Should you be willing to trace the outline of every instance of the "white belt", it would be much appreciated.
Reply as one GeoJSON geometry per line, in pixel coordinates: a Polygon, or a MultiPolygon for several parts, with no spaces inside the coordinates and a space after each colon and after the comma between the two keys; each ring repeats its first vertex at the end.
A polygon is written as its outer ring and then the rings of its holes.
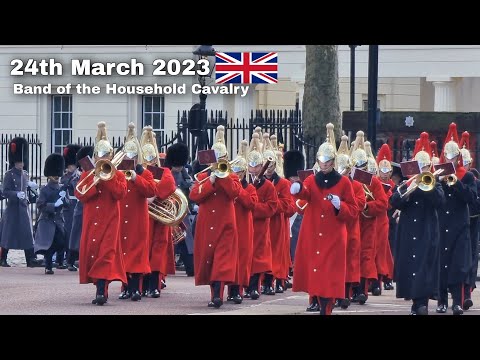
{"type": "Polygon", "coordinates": [[[69,196],[69,200],[74,200],[78,201],[78,199],[74,196],[69,196]]]}

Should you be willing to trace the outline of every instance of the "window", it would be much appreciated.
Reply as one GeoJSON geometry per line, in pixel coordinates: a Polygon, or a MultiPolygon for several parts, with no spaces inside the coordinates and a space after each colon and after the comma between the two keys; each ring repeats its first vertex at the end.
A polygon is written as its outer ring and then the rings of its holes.
{"type": "Polygon", "coordinates": [[[164,128],[164,118],[165,114],[164,103],[164,96],[143,96],[142,114],[143,122],[143,126],[152,126],[153,130],[157,136],[157,140],[163,136],[164,128]]]}
{"type": "MultiPolygon", "coordinates": [[[[364,111],[368,111],[368,100],[363,100],[362,109],[364,111]]],[[[377,109],[380,109],[380,101],[381,100],[377,99],[377,109]]]]}
{"type": "Polygon", "coordinates": [[[52,142],[51,140],[52,148],[52,152],[62,154],[64,147],[72,142],[72,95],[52,95],[51,114],[52,142]]]}

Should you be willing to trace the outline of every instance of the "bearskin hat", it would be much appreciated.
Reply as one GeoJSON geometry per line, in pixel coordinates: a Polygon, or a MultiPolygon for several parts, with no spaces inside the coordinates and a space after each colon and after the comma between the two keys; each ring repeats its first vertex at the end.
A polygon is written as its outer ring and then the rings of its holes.
{"type": "Polygon", "coordinates": [[[168,167],[184,166],[188,163],[189,153],[189,149],[187,145],[183,143],[175,143],[168,148],[166,153],[165,166],[168,167]]]}
{"type": "Polygon", "coordinates": [[[44,176],[48,177],[51,176],[56,176],[60,177],[63,175],[65,167],[65,160],[64,158],[61,154],[53,153],[47,157],[45,161],[44,172],[44,176]]]}
{"type": "Polygon", "coordinates": [[[79,161],[87,156],[91,156],[89,157],[93,158],[94,147],[92,146],[85,146],[81,148],[80,148],[76,154],[76,161],[77,167],[81,168],[79,161]]]}
{"type": "Polygon", "coordinates": [[[77,152],[81,149],[81,146],[76,144],[68,144],[64,149],[63,154],[65,162],[65,167],[67,167],[70,165],[76,165],[77,161],[76,156],[77,152]]]}
{"type": "Polygon", "coordinates": [[[28,143],[26,139],[22,137],[14,137],[9,144],[8,149],[9,169],[13,168],[16,162],[24,162],[24,170],[28,170],[28,164],[29,152],[28,143]]]}
{"type": "Polygon", "coordinates": [[[297,173],[298,170],[305,170],[305,158],[302,152],[295,150],[290,150],[284,153],[284,162],[283,166],[285,178],[287,179],[293,176],[298,176],[297,173]]]}

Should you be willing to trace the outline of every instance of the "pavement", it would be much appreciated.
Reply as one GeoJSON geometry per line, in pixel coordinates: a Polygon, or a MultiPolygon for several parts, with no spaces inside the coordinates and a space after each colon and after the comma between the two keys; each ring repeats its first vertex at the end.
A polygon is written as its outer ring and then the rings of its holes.
{"type": "MultiPolygon", "coordinates": [[[[91,301],[95,294],[95,287],[91,284],[79,284],[78,273],[65,270],[55,270],[55,275],[44,275],[44,268],[26,268],[23,251],[10,250],[7,261],[13,266],[9,268],[0,268],[0,282],[2,291],[0,291],[0,315],[198,315],[296,315],[315,316],[319,313],[309,313],[305,311],[308,304],[308,295],[304,293],[294,293],[290,290],[273,296],[262,295],[259,300],[244,299],[243,304],[237,305],[227,302],[219,309],[206,307],[210,297],[210,290],[208,286],[194,286],[194,278],[186,276],[185,272],[179,270],[176,275],[167,276],[167,287],[163,289],[159,299],[145,298],[137,302],[118,299],[121,283],[115,282],[109,286],[109,302],[103,306],[92,305],[91,301]]],[[[411,303],[402,299],[396,299],[394,291],[383,291],[381,296],[370,296],[365,305],[352,304],[347,310],[334,309],[333,315],[409,315],[411,303]]],[[[480,315],[480,291],[474,291],[472,295],[474,306],[464,315],[480,315]]],[[[435,314],[436,303],[430,302],[430,314],[435,314]]],[[[446,316],[452,314],[450,308],[446,316]]]]}

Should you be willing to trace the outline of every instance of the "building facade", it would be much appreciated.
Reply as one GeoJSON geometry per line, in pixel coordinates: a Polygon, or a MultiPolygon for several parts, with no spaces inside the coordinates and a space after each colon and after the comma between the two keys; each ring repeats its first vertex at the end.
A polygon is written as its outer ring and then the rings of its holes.
{"type": "MultiPolygon", "coordinates": [[[[194,76],[153,76],[155,59],[171,60],[196,59],[192,52],[199,46],[191,45],[88,46],[0,46],[0,129],[2,134],[38,134],[42,144],[43,158],[51,152],[61,152],[65,145],[84,137],[94,137],[98,121],[106,121],[110,137],[124,137],[129,122],[134,122],[138,129],[150,124],[158,134],[167,133],[176,129],[178,111],[188,110],[199,101],[199,96],[190,92],[183,94],[141,94],[105,95],[106,84],[146,86],[168,86],[174,84],[185,84],[188,89],[199,80],[194,76]],[[99,63],[136,61],[145,64],[143,76],[119,75],[90,76],[71,75],[72,60],[86,60],[99,63]],[[16,58],[26,65],[29,59],[51,59],[63,65],[63,75],[33,75],[27,72],[22,76],[15,76],[10,73],[18,63],[11,63],[16,58]],[[77,85],[99,86],[102,90],[100,94],[56,94],[57,87],[68,84],[77,85]],[[52,86],[52,94],[13,94],[14,84],[35,86],[52,86]]],[[[480,111],[480,103],[477,99],[480,88],[480,45],[380,45],[379,50],[379,69],[378,104],[381,111],[480,111]]],[[[278,84],[268,85],[261,84],[249,86],[246,96],[233,95],[207,95],[206,109],[228,111],[228,118],[248,118],[252,109],[294,109],[297,105],[301,110],[305,77],[305,45],[213,45],[218,52],[263,51],[278,51],[278,84]]],[[[368,82],[368,45],[356,47],[355,110],[366,109],[368,82]]],[[[350,47],[341,44],[338,51],[341,111],[350,110],[350,47]]],[[[209,79],[209,85],[215,85],[215,79],[209,79]]]]}

